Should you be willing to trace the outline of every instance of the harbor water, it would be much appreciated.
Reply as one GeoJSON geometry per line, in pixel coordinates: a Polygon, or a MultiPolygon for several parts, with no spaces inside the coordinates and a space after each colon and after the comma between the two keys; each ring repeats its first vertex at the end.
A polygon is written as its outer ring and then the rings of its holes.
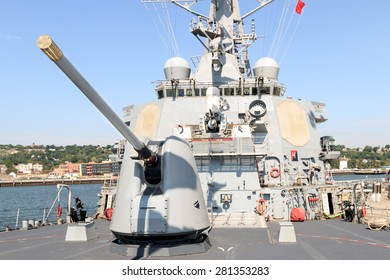
{"type": "Polygon", "coordinates": [[[360,174],[336,174],[338,175],[333,175],[333,179],[336,181],[346,181],[353,180],[351,181],[358,180],[373,180],[384,181],[386,177],[386,174],[372,174],[368,175],[360,174]]]}
{"type": "MultiPolygon", "coordinates": [[[[9,225],[11,229],[18,228],[22,228],[23,221],[42,221],[45,213],[47,215],[54,202],[54,206],[48,217],[48,222],[57,222],[56,212],[58,201],[57,197],[58,193],[57,186],[34,186],[12,187],[0,187],[0,231],[5,230],[6,225],[9,225]],[[19,216],[18,221],[16,224],[18,210],[19,208],[19,216]]],[[[79,197],[84,205],[84,209],[87,210],[87,216],[93,216],[96,212],[99,199],[98,194],[102,185],[100,184],[84,184],[80,185],[70,185],[72,197],[72,207],[75,207],[74,200],[75,197],[79,197]]],[[[63,209],[61,217],[63,221],[66,221],[66,211],[68,196],[68,191],[64,187],[59,196],[59,201],[63,209]]]]}
{"type": "MultiPolygon", "coordinates": [[[[45,211],[48,212],[56,199],[58,192],[56,186],[25,186],[23,187],[4,187],[0,188],[0,231],[4,231],[7,224],[13,229],[16,227],[21,228],[23,220],[27,220],[42,221],[45,211]],[[18,223],[16,224],[18,209],[20,209],[19,214],[18,223]]],[[[71,185],[72,197],[72,207],[74,207],[74,199],[77,195],[81,199],[87,212],[87,216],[92,216],[96,213],[98,206],[97,204],[99,200],[98,194],[102,185],[100,184],[85,184],[81,185],[71,185]]],[[[376,180],[385,180],[386,174],[376,175],[362,175],[346,174],[344,175],[334,175],[333,178],[335,181],[375,179],[376,180]]],[[[62,219],[66,220],[67,191],[65,188],[60,195],[60,202],[63,209],[62,219]]],[[[56,202],[48,218],[49,221],[56,221],[56,208],[59,202],[56,202]]]]}

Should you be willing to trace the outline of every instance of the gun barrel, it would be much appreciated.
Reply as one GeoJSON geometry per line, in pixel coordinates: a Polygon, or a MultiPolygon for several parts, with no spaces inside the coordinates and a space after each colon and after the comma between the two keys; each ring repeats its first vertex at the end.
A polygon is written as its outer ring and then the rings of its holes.
{"type": "Polygon", "coordinates": [[[130,143],[138,153],[141,158],[147,161],[154,157],[153,153],[151,151],[124,123],[98,93],[67,59],[59,48],[54,42],[50,36],[46,35],[41,35],[37,41],[37,45],[67,76],[95,106],[130,143]]]}

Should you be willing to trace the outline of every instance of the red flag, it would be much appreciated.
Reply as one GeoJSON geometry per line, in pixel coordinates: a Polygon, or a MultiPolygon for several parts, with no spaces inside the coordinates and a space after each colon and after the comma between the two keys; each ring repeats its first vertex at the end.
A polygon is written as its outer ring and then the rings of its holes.
{"type": "Polygon", "coordinates": [[[295,9],[296,13],[301,14],[301,12],[303,8],[305,5],[305,3],[300,0],[298,0],[297,5],[296,3],[296,7],[295,9]]]}

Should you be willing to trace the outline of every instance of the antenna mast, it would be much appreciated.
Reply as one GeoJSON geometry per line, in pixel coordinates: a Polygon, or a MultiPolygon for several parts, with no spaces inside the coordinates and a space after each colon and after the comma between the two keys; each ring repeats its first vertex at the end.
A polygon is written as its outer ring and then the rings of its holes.
{"type": "Polygon", "coordinates": [[[200,42],[208,52],[215,53],[228,53],[236,56],[240,68],[240,72],[248,77],[252,76],[248,53],[248,48],[257,40],[257,36],[255,32],[255,23],[252,19],[251,24],[245,31],[243,20],[275,0],[256,0],[259,4],[258,6],[241,17],[238,0],[210,0],[210,11],[208,17],[191,9],[192,6],[201,0],[183,1],[185,0],[140,0],[144,3],[164,3],[169,2],[174,4],[192,14],[198,17],[192,21],[190,28],[191,32],[200,42]]]}

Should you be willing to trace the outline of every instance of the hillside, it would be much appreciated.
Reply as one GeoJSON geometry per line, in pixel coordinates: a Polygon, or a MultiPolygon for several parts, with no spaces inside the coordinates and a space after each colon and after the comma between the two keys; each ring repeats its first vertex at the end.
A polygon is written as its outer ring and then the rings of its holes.
{"type": "Polygon", "coordinates": [[[108,156],[112,153],[113,147],[112,145],[102,146],[87,145],[81,146],[75,145],[61,146],[49,145],[45,146],[39,145],[24,146],[20,145],[0,145],[0,165],[5,165],[7,168],[7,173],[16,171],[14,166],[18,164],[37,163],[42,164],[44,172],[49,172],[62,163],[69,162],[73,163],[100,162],[108,160],[108,156]]]}
{"type": "Polygon", "coordinates": [[[390,145],[385,145],[384,147],[376,146],[366,146],[363,148],[348,148],[342,145],[335,145],[333,149],[341,152],[339,159],[331,161],[332,168],[338,168],[340,159],[348,159],[348,167],[352,169],[353,168],[361,169],[382,168],[390,166],[390,145]]]}

